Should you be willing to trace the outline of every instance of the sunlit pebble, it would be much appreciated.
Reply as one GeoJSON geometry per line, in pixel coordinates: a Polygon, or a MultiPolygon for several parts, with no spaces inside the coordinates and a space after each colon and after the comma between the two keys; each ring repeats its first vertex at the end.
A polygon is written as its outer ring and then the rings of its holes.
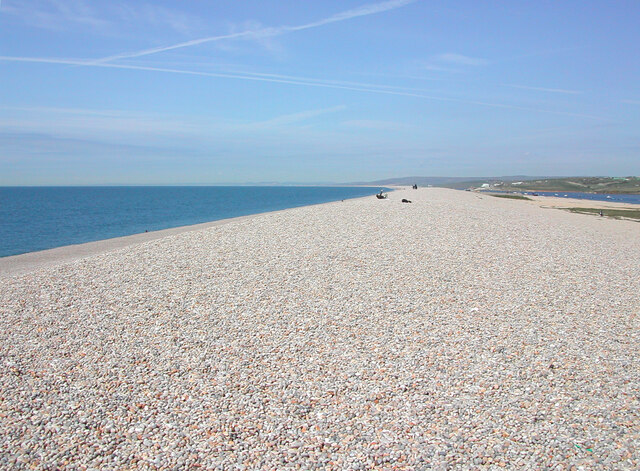
{"type": "Polygon", "coordinates": [[[387,201],[368,198],[267,214],[204,230],[184,233],[16,277],[0,279],[0,467],[8,469],[187,469],[198,465],[205,469],[415,469],[460,467],[598,469],[638,469],[640,377],[637,315],[640,305],[640,232],[636,223],[603,219],[551,210],[521,201],[510,201],[439,189],[393,192],[387,201]],[[404,196],[414,203],[400,204],[404,196]]]}

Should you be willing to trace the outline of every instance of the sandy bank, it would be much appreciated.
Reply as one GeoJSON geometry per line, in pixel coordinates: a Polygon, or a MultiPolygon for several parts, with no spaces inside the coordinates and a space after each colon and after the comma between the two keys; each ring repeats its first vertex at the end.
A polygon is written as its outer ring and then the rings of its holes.
{"type": "Polygon", "coordinates": [[[608,209],[640,209],[640,205],[618,202],[600,201],[576,199],[571,198],[535,196],[527,195],[527,197],[531,199],[541,206],[555,208],[585,208],[608,209]]]}

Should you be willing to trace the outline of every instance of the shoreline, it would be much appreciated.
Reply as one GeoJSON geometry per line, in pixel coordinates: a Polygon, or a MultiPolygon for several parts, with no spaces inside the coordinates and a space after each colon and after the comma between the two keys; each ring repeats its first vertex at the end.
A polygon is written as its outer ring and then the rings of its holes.
{"type": "MultiPolygon", "coordinates": [[[[37,269],[71,262],[96,255],[102,254],[151,241],[187,232],[203,230],[222,225],[241,221],[265,215],[293,210],[306,207],[329,205],[343,202],[341,201],[328,202],[290,208],[216,220],[208,222],[128,235],[78,244],[73,244],[28,253],[0,257],[0,278],[24,274],[37,269]]],[[[551,209],[564,209],[570,207],[606,209],[637,209],[640,205],[627,203],[594,201],[578,199],[527,195],[531,200],[513,200],[551,209]]],[[[390,185],[386,187],[394,191],[408,190],[411,194],[411,187],[390,185]]],[[[422,187],[421,190],[441,190],[464,191],[439,187],[422,187]]],[[[375,196],[365,196],[356,198],[344,199],[346,201],[370,198],[375,196]]],[[[472,194],[487,195],[490,193],[471,192],[472,194]]]]}
{"type": "MultiPolygon", "coordinates": [[[[535,196],[530,193],[526,194],[522,192],[517,192],[518,195],[528,198],[530,201],[524,200],[520,200],[531,203],[532,201],[540,203],[546,203],[550,205],[549,207],[558,208],[574,207],[578,207],[602,209],[640,209],[640,203],[633,203],[612,201],[600,200],[591,200],[589,199],[541,195],[535,196]]],[[[489,191],[477,191],[478,194],[493,194],[489,191]]],[[[503,192],[494,192],[498,195],[511,194],[503,192]]]]}
{"type": "MultiPolygon", "coordinates": [[[[77,244],[73,244],[21,254],[0,257],[0,278],[24,274],[37,269],[76,261],[85,258],[106,253],[187,232],[202,230],[250,219],[264,215],[294,210],[299,208],[334,204],[343,202],[339,200],[324,203],[320,203],[252,214],[230,218],[220,219],[202,223],[182,226],[154,231],[139,233],[77,244]]],[[[370,196],[345,199],[345,201],[371,197],[370,196]]]]}
{"type": "Polygon", "coordinates": [[[621,202],[610,202],[604,201],[569,198],[550,196],[540,196],[524,195],[540,205],[542,207],[557,208],[557,209],[573,207],[603,209],[631,209],[640,210],[640,204],[621,202]]]}

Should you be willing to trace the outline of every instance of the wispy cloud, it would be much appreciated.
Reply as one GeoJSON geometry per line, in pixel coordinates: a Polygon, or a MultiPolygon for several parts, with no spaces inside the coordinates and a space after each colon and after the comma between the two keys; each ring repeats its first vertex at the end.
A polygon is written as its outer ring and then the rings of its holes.
{"type": "Polygon", "coordinates": [[[571,94],[582,94],[582,91],[562,89],[537,87],[519,85],[511,84],[501,84],[507,87],[528,90],[546,92],[552,93],[571,94]]]}
{"type": "Polygon", "coordinates": [[[390,121],[376,120],[349,120],[342,122],[342,125],[351,128],[364,129],[368,130],[389,131],[396,131],[404,129],[413,128],[413,126],[409,126],[403,123],[394,122],[390,121]]]}
{"type": "Polygon", "coordinates": [[[324,19],[314,22],[298,26],[290,27],[284,27],[292,31],[296,31],[313,28],[324,25],[379,13],[399,8],[414,2],[415,0],[388,0],[388,1],[372,4],[363,5],[363,6],[341,12],[324,19]]]}
{"type": "Polygon", "coordinates": [[[572,52],[582,49],[579,47],[564,47],[562,48],[557,48],[545,50],[539,50],[521,54],[514,56],[507,57],[500,59],[500,62],[507,62],[518,61],[523,59],[527,59],[535,57],[540,57],[558,55],[563,54],[568,52],[572,52]]]}
{"type": "Polygon", "coordinates": [[[308,110],[300,112],[288,114],[272,118],[268,120],[251,123],[246,127],[255,128],[268,128],[291,124],[306,121],[315,117],[327,114],[339,112],[347,108],[343,105],[333,107],[313,110],[308,110]]]}
{"type": "MultiPolygon", "coordinates": [[[[285,50],[277,35],[257,35],[252,38],[239,38],[242,39],[252,39],[251,48],[257,45],[264,50],[276,57],[281,59],[287,56],[285,50]]],[[[255,20],[247,20],[237,25],[235,24],[230,27],[232,33],[240,33],[248,31],[259,31],[266,28],[263,24],[255,20]]],[[[236,52],[240,50],[241,45],[239,41],[223,41],[221,40],[216,42],[216,47],[221,50],[228,51],[232,51],[236,52]]]]}
{"type": "Polygon", "coordinates": [[[117,17],[123,19],[129,24],[145,24],[157,28],[168,29],[184,35],[189,35],[194,33],[194,31],[201,31],[205,26],[204,22],[199,18],[180,11],[160,6],[155,4],[136,3],[117,3],[113,2],[109,4],[117,17]]]}
{"type": "Polygon", "coordinates": [[[553,114],[599,120],[604,119],[597,116],[561,111],[533,108],[507,104],[487,102],[475,100],[468,100],[424,94],[400,89],[390,89],[362,84],[344,85],[318,79],[313,80],[293,77],[285,79],[283,78],[271,77],[266,74],[227,73],[217,72],[206,72],[154,67],[106,63],[98,63],[86,60],[72,59],[58,59],[27,57],[0,56],[0,61],[13,62],[42,63],[86,66],[168,73],[199,76],[266,82],[346,90],[360,92],[412,97],[438,101],[466,104],[487,107],[518,110],[532,112],[553,114]]]}
{"type": "Polygon", "coordinates": [[[461,70],[450,67],[448,67],[432,63],[433,62],[428,62],[421,64],[420,68],[423,70],[434,72],[445,72],[456,73],[461,72],[459,71],[461,70]]]}
{"type": "Polygon", "coordinates": [[[134,52],[124,53],[98,59],[93,62],[100,63],[110,62],[127,58],[135,58],[182,48],[190,47],[212,42],[233,39],[263,39],[277,36],[292,32],[300,31],[315,28],[326,25],[396,9],[412,3],[417,0],[390,0],[384,2],[366,5],[353,9],[344,11],[323,19],[301,25],[293,26],[266,27],[262,28],[245,30],[244,31],[196,39],[162,47],[152,48],[134,52]]]}
{"type": "Polygon", "coordinates": [[[155,113],[142,113],[133,111],[35,107],[0,107],[0,131],[5,133],[38,134],[68,139],[83,139],[99,142],[131,145],[143,142],[154,145],[162,141],[165,145],[177,141],[186,141],[192,143],[203,136],[208,136],[216,132],[223,132],[234,128],[233,124],[225,121],[216,121],[209,118],[205,120],[183,116],[159,115],[155,113]]]}
{"type": "MultiPolygon", "coordinates": [[[[86,152],[76,156],[77,159],[85,160],[87,151],[96,152],[102,152],[104,157],[119,158],[119,154],[113,152],[134,151],[139,156],[141,151],[145,151],[150,156],[171,152],[176,153],[176,149],[169,149],[164,145],[155,145],[125,144],[113,142],[73,137],[64,137],[37,132],[25,133],[18,132],[14,133],[4,131],[0,129],[0,148],[7,153],[0,157],[0,162],[9,162],[21,159],[11,156],[38,155],[45,155],[49,156],[60,155],[73,158],[73,154],[79,150],[86,152]]],[[[184,152],[185,148],[180,148],[179,152],[184,152]]]]}
{"type": "Polygon", "coordinates": [[[457,65],[468,66],[481,66],[486,65],[489,63],[487,60],[480,58],[476,58],[455,53],[445,53],[437,55],[432,58],[437,62],[457,65]]]}
{"type": "Polygon", "coordinates": [[[237,71],[231,72],[228,70],[224,73],[238,73],[256,77],[301,81],[312,83],[330,84],[332,85],[348,87],[363,87],[375,89],[390,90],[396,90],[406,92],[428,93],[428,91],[424,89],[389,85],[385,84],[380,84],[357,82],[340,80],[324,79],[320,79],[309,77],[294,76],[288,75],[267,73],[263,73],[243,71],[237,71]]]}
{"type": "Polygon", "coordinates": [[[437,72],[456,73],[464,72],[471,67],[476,67],[488,65],[489,61],[481,58],[477,58],[455,53],[441,53],[433,56],[427,60],[420,63],[419,69],[437,72]]]}
{"type": "MultiPolygon", "coordinates": [[[[203,145],[208,148],[244,142],[248,137],[264,143],[271,143],[276,147],[284,137],[289,141],[303,142],[315,138],[314,145],[319,145],[323,136],[327,136],[327,126],[315,126],[316,122],[325,123],[323,116],[344,111],[346,106],[341,105],[333,107],[307,110],[272,117],[266,120],[250,122],[211,117],[165,115],[126,110],[106,110],[67,108],[27,107],[0,107],[0,136],[40,136],[60,140],[79,140],[103,145],[134,146],[155,147],[164,146],[174,148],[195,149],[203,145]]],[[[8,149],[0,144],[0,160],[2,160],[2,151],[8,149]]]]}
{"type": "Polygon", "coordinates": [[[2,7],[3,13],[18,17],[23,21],[28,24],[35,27],[57,31],[63,30],[70,25],[79,25],[83,27],[101,30],[105,29],[110,23],[104,19],[99,17],[94,7],[81,0],[70,0],[66,1],[56,0],[43,0],[39,1],[29,0],[24,0],[19,2],[13,1],[5,1],[2,7]]]}
{"type": "Polygon", "coordinates": [[[202,21],[195,17],[182,12],[157,5],[139,2],[133,3],[125,3],[121,1],[99,2],[93,2],[85,0],[11,0],[2,3],[2,12],[14,16],[30,26],[56,31],[65,31],[71,28],[79,28],[95,32],[111,34],[128,31],[135,25],[136,30],[151,28],[173,31],[183,35],[190,34],[203,29],[202,21]]]}
{"type": "Polygon", "coordinates": [[[234,79],[297,85],[377,93],[420,97],[438,99],[446,101],[458,101],[454,99],[441,98],[417,93],[415,89],[392,86],[319,79],[286,75],[240,72],[209,72],[167,68],[97,62],[89,60],[61,58],[20,57],[12,56],[0,56],[0,61],[83,66],[115,69],[170,73],[188,75],[234,79]]]}

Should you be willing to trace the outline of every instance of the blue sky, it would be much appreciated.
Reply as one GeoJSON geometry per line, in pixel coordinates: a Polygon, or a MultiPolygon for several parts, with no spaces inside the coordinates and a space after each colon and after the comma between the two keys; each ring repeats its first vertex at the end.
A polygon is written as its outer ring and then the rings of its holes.
{"type": "Polygon", "coordinates": [[[81,184],[208,184],[276,181],[309,183],[361,181],[401,176],[580,175],[640,175],[640,1],[428,1],[424,0],[356,1],[178,1],[2,0],[0,4],[0,185],[81,184]]]}

